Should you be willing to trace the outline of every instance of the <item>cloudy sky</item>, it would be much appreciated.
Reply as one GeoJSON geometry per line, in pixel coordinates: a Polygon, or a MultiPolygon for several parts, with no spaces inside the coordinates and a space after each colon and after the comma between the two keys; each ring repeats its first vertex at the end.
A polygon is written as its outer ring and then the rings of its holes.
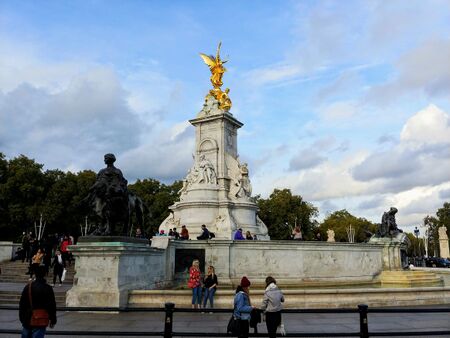
{"type": "Polygon", "coordinates": [[[0,1],[0,150],[9,158],[24,154],[45,165],[46,170],[56,168],[74,171],[86,169],[99,170],[103,165],[103,153],[114,152],[118,159],[117,164],[130,181],[151,177],[169,183],[184,176],[191,165],[194,146],[194,129],[188,122],[202,107],[204,97],[210,87],[208,70],[199,57],[198,52],[214,53],[218,42],[222,40],[222,53],[229,61],[224,81],[233,102],[232,112],[244,125],[239,132],[238,148],[241,160],[249,164],[254,193],[267,197],[275,188],[289,188],[320,208],[321,218],[330,212],[345,208],[354,214],[377,222],[390,206],[398,207],[397,222],[407,230],[420,223],[425,215],[432,214],[450,198],[450,1],[228,1],[217,3],[206,1],[0,1]]]}

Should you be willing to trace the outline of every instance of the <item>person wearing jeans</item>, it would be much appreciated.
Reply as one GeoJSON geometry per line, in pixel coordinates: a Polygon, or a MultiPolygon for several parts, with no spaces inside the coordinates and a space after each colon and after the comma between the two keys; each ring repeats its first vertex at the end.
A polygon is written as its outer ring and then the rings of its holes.
{"type": "Polygon", "coordinates": [[[197,309],[200,307],[201,303],[202,290],[201,285],[201,273],[199,265],[199,260],[195,259],[192,264],[192,265],[189,270],[189,274],[188,287],[192,289],[192,308],[197,309]]]}
{"type": "Polygon", "coordinates": [[[209,300],[210,308],[214,308],[214,297],[216,290],[218,282],[217,279],[217,275],[215,274],[215,270],[213,266],[209,266],[208,269],[207,274],[204,279],[204,284],[205,292],[203,302],[203,308],[206,308],[208,300],[209,300]]]}

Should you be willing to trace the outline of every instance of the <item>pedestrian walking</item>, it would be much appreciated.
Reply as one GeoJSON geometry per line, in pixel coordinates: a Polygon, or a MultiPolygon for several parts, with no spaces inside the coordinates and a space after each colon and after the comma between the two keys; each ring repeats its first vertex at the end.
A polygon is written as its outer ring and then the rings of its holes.
{"type": "Polygon", "coordinates": [[[65,266],[69,266],[71,265],[70,254],[69,256],[68,246],[71,245],[72,245],[72,243],[70,239],[66,234],[60,246],[60,250],[65,266]]]}
{"type": "Polygon", "coordinates": [[[59,250],[57,250],[55,256],[51,265],[53,268],[53,285],[51,286],[55,286],[56,281],[56,277],[60,278],[59,279],[59,286],[63,285],[62,284],[62,275],[65,267],[65,263],[59,250]]]}
{"type": "Polygon", "coordinates": [[[30,236],[25,232],[23,232],[22,243],[22,247],[24,251],[22,258],[22,262],[28,262],[30,259],[30,248],[31,250],[30,243],[30,236]]]}
{"type": "Polygon", "coordinates": [[[188,287],[192,289],[192,308],[194,309],[198,309],[201,305],[202,290],[201,285],[201,273],[199,265],[199,260],[195,259],[192,264],[192,265],[189,270],[189,274],[188,287]]]}
{"type": "Polygon", "coordinates": [[[251,284],[247,277],[245,275],[241,280],[240,285],[237,287],[236,292],[234,299],[234,307],[233,314],[234,318],[238,321],[238,332],[239,330],[238,338],[248,338],[249,332],[249,324],[252,308],[249,295],[249,288],[251,284]]]}
{"type": "Polygon", "coordinates": [[[261,308],[265,313],[267,330],[270,338],[275,338],[277,329],[282,323],[281,312],[282,308],[283,308],[282,304],[284,301],[284,296],[282,292],[276,284],[276,281],[273,277],[269,276],[265,280],[266,284],[266,288],[265,290],[261,308]]]}
{"type": "MultiPolygon", "coordinates": [[[[35,272],[40,265],[43,265],[44,255],[45,255],[42,249],[39,248],[36,254],[32,257],[30,271],[30,281],[33,277],[33,274],[35,274],[35,272]]],[[[44,270],[45,272],[45,268],[44,266],[44,270]]]]}
{"type": "Polygon", "coordinates": [[[207,275],[205,277],[203,281],[205,292],[204,291],[203,302],[203,308],[206,308],[208,300],[209,300],[210,309],[214,307],[214,296],[217,288],[218,282],[217,275],[215,274],[215,270],[213,266],[209,266],[207,271],[207,275]]]}
{"type": "Polygon", "coordinates": [[[23,325],[21,338],[42,338],[45,336],[46,328],[49,325],[52,329],[57,322],[56,311],[56,305],[54,293],[52,287],[46,283],[45,276],[45,266],[38,266],[35,271],[36,277],[36,281],[30,282],[25,286],[21,295],[19,306],[19,318],[22,324],[23,325]]]}

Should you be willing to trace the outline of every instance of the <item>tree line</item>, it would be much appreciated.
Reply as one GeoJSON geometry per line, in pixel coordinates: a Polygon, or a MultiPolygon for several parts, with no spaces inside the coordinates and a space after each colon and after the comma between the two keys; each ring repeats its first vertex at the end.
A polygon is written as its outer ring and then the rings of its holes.
{"type": "MultiPolygon", "coordinates": [[[[0,152],[0,231],[3,240],[19,240],[23,231],[34,231],[38,225],[45,225],[45,233],[70,233],[76,236],[80,234],[86,222],[92,221],[80,205],[81,200],[85,197],[96,178],[96,173],[90,170],[86,170],[75,173],[62,171],[58,169],[44,170],[44,165],[22,155],[9,160],[0,152]]],[[[289,189],[275,189],[266,200],[257,195],[253,199],[259,208],[259,216],[267,226],[272,239],[289,239],[293,228],[300,225],[304,240],[327,239],[327,229],[334,230],[336,242],[349,242],[349,230],[351,226],[355,242],[365,242],[371,234],[376,232],[378,225],[364,218],[354,216],[346,210],[338,210],[326,216],[322,222],[317,222],[318,208],[311,203],[304,200],[302,196],[293,194],[289,189]]],[[[176,181],[171,184],[165,184],[155,179],[147,178],[128,185],[128,189],[136,193],[145,203],[149,211],[145,218],[144,231],[148,234],[154,234],[163,220],[169,215],[169,206],[179,200],[178,193],[182,186],[182,181],[176,181]]],[[[437,234],[439,226],[446,226],[450,231],[450,203],[444,203],[443,207],[438,209],[435,216],[427,216],[423,221],[429,228],[429,241],[432,248],[438,247],[437,234]]],[[[407,234],[414,245],[418,245],[413,234],[407,234]]]]}

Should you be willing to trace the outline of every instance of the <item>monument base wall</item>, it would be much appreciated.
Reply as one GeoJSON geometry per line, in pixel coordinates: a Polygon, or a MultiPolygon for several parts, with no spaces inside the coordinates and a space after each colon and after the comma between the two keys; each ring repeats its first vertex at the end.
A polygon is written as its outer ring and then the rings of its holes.
{"type": "MultiPolygon", "coordinates": [[[[189,268],[196,257],[200,260],[202,271],[209,265],[214,265],[219,281],[219,291],[231,291],[237,286],[244,275],[252,281],[252,289],[264,290],[265,278],[270,275],[276,278],[280,286],[286,290],[294,290],[305,287],[328,288],[359,286],[368,286],[378,282],[378,276],[386,268],[385,259],[386,249],[384,244],[283,241],[236,241],[226,240],[186,241],[174,240],[169,237],[154,237],[151,248],[145,240],[117,237],[82,237],[78,244],[69,247],[76,259],[74,286],[68,291],[66,301],[67,306],[84,306],[117,307],[127,306],[134,294],[140,290],[152,290],[165,289],[159,295],[170,295],[174,289],[186,288],[189,268]]],[[[189,294],[190,290],[177,290],[185,293],[189,294]]],[[[395,267],[395,262],[387,266],[395,267]]]]}
{"type": "Polygon", "coordinates": [[[151,248],[146,240],[118,237],[86,237],[80,239],[77,245],[70,246],[69,249],[75,257],[75,269],[74,286],[66,293],[66,306],[88,306],[113,307],[126,306],[128,301],[128,294],[129,290],[166,288],[171,286],[170,275],[166,275],[166,267],[171,267],[165,263],[171,260],[166,257],[167,251],[156,248],[151,248]]]}
{"type": "Polygon", "coordinates": [[[385,265],[385,258],[386,250],[383,244],[367,244],[320,242],[281,241],[242,241],[220,240],[196,241],[178,241],[165,237],[167,249],[173,257],[178,257],[174,270],[175,284],[181,287],[185,286],[188,276],[188,270],[193,259],[199,259],[202,267],[209,265],[214,266],[221,284],[235,287],[244,275],[250,279],[253,285],[264,286],[265,278],[270,275],[274,277],[286,286],[312,285],[317,284],[324,286],[370,284],[387,266],[391,269],[400,269],[399,260],[385,265]]]}

